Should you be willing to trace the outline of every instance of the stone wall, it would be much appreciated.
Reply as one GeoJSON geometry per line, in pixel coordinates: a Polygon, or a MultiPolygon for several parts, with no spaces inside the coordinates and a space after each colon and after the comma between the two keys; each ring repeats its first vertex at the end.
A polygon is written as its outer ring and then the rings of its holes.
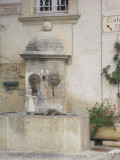
{"type": "Polygon", "coordinates": [[[0,112],[20,112],[24,111],[25,95],[25,66],[22,64],[4,64],[0,66],[0,112]],[[12,82],[14,81],[18,82],[18,86],[17,87],[9,86],[8,87],[2,84],[5,82],[7,82],[8,81],[12,82]]]}
{"type": "Polygon", "coordinates": [[[31,151],[31,150],[36,152],[40,151],[42,153],[60,153],[64,152],[73,153],[79,153],[79,152],[84,150],[88,150],[89,146],[89,120],[88,116],[84,115],[78,116],[68,115],[70,116],[64,115],[66,116],[25,116],[14,114],[12,115],[14,116],[5,115],[7,116],[0,116],[0,130],[1,128],[0,137],[0,149],[6,150],[14,150],[31,151]]]}

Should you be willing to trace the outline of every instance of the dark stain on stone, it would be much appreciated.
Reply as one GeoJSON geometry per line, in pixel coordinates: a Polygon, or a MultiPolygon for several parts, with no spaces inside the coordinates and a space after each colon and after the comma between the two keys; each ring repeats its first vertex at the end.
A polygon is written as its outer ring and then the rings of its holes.
{"type": "Polygon", "coordinates": [[[25,77],[26,76],[19,75],[19,77],[17,78],[24,79],[25,77]]]}

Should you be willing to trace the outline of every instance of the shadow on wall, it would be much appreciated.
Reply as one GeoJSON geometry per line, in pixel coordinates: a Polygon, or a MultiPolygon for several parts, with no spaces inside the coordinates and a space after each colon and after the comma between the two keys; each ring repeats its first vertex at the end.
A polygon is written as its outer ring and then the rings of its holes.
{"type": "MultiPolygon", "coordinates": [[[[84,98],[76,98],[70,95],[67,95],[66,103],[66,107],[67,111],[71,113],[84,114],[88,113],[87,108],[89,108],[93,106],[96,102],[94,96],[93,99],[88,97],[82,96],[79,97],[86,97],[84,98]]],[[[99,102],[98,100],[97,102],[99,102]]]]}

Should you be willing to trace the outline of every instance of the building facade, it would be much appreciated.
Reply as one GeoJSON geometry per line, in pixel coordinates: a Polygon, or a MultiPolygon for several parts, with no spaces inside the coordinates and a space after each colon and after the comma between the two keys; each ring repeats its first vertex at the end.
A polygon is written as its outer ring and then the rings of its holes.
{"type": "Polygon", "coordinates": [[[120,39],[119,35],[120,21],[119,23],[120,7],[119,0],[56,0],[1,0],[0,3],[0,112],[21,112],[24,110],[25,102],[25,71],[26,73],[25,61],[20,56],[21,53],[25,51],[26,47],[33,36],[39,32],[43,32],[43,26],[44,22],[50,22],[52,25],[52,32],[59,36],[63,44],[66,53],[72,56],[71,58],[65,66],[65,109],[70,112],[77,113],[86,113],[86,107],[89,107],[93,105],[97,102],[101,102],[105,98],[110,97],[115,104],[120,104],[116,95],[120,86],[114,85],[110,85],[108,81],[101,75],[103,67],[110,64],[114,67],[114,64],[112,58],[115,52],[114,45],[115,42],[120,39]],[[14,82],[18,82],[17,86],[12,85],[7,87],[4,82],[14,82]],[[116,20],[117,22],[115,31],[111,30],[110,25],[114,23],[116,20]],[[107,21],[104,21],[105,17],[107,21]]]}

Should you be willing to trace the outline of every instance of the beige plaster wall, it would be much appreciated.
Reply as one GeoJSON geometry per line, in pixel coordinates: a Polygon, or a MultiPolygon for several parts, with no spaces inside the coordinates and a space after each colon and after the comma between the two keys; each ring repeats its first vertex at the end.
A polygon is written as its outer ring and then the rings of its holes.
{"type": "MultiPolygon", "coordinates": [[[[67,53],[72,55],[72,61],[70,65],[66,65],[66,103],[67,107],[70,112],[79,113],[86,113],[86,107],[89,107],[97,101],[101,102],[102,98],[112,97],[113,101],[117,103],[116,93],[118,89],[116,86],[109,85],[109,84],[104,77],[101,80],[101,69],[108,64],[112,64],[112,59],[114,51],[114,43],[116,39],[116,35],[105,35],[101,34],[101,15],[120,15],[120,9],[119,0],[102,0],[102,13],[101,10],[101,0],[94,0],[90,1],[86,0],[78,0],[78,3],[75,1],[72,13],[77,14],[77,10],[74,10],[75,5],[76,6],[81,16],[76,25],[68,24],[59,24],[52,21],[53,30],[61,38],[64,45],[67,53]]],[[[21,75],[24,75],[24,61],[20,58],[19,54],[24,51],[26,46],[33,35],[38,32],[42,31],[42,26],[38,23],[24,23],[19,21],[18,16],[2,16],[0,19],[0,37],[0,69],[2,70],[5,66],[9,68],[9,65],[16,64],[23,70],[21,75]]],[[[1,105],[1,111],[17,111],[15,108],[16,102],[14,102],[10,98],[8,103],[5,99],[8,93],[5,92],[2,82],[5,81],[4,76],[5,73],[3,73],[1,78],[1,105]],[[4,94],[2,93],[4,89],[4,94]]],[[[24,104],[24,95],[21,100],[21,105],[18,107],[18,111],[21,110],[20,107],[23,108],[24,104]]],[[[7,0],[1,0],[0,3],[10,3],[11,1],[7,0]]],[[[19,0],[11,0],[14,2],[22,2],[19,0]]],[[[21,14],[25,16],[23,13],[23,7],[21,14]]],[[[33,11],[30,10],[30,13],[33,14],[33,11]]],[[[34,2],[31,0],[30,5],[34,2]]]]}
{"type": "MultiPolygon", "coordinates": [[[[109,64],[113,66],[111,72],[114,68],[114,64],[112,58],[115,52],[114,44],[117,39],[117,35],[115,34],[103,35],[101,27],[102,27],[101,16],[116,15],[120,15],[120,6],[118,0],[110,0],[112,1],[106,0],[98,0],[90,1],[84,0],[79,0],[78,4],[79,8],[79,12],[81,16],[77,24],[78,25],[73,26],[73,56],[72,65],[67,67],[67,78],[66,82],[67,92],[67,105],[68,109],[72,112],[78,112],[76,113],[86,112],[86,107],[89,107],[97,101],[99,102],[103,100],[102,99],[110,97],[115,104],[119,105],[117,96],[116,95],[118,91],[118,85],[110,85],[103,75],[102,77],[101,75],[102,68],[109,64]],[[93,9],[94,6],[94,11],[93,9]]],[[[119,37],[118,35],[118,39],[120,39],[119,37]]]]}
{"type": "Polygon", "coordinates": [[[73,26],[73,53],[72,64],[68,66],[67,65],[67,70],[66,74],[67,74],[66,80],[67,98],[67,106],[70,111],[73,112],[77,113],[86,112],[86,107],[87,107],[93,104],[97,101],[101,101],[101,75],[100,77],[101,69],[101,1],[99,0],[94,0],[88,3],[88,1],[86,0],[79,0],[79,11],[81,15],[81,16],[77,24],[73,26]],[[93,4],[94,6],[94,11],[93,8],[93,4]]]}

